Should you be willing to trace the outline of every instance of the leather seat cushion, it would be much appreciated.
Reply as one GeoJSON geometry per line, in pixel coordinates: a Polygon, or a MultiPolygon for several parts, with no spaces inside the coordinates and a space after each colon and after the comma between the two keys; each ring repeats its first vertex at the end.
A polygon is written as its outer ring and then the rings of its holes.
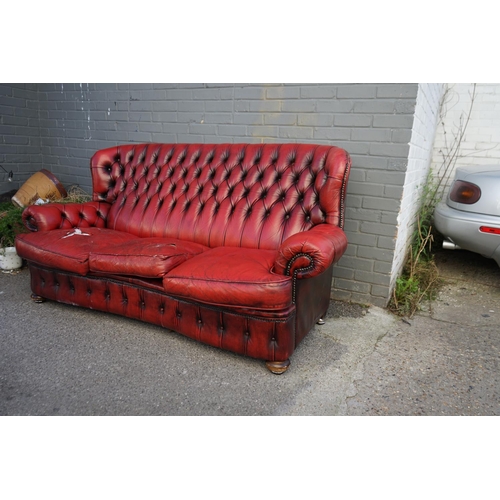
{"type": "Polygon", "coordinates": [[[89,267],[91,272],[129,275],[147,278],[160,278],[166,273],[188,259],[207,250],[207,246],[173,238],[142,238],[130,240],[120,245],[116,245],[112,242],[100,245],[90,252],[89,267]]]}
{"type": "Polygon", "coordinates": [[[43,266],[63,270],[85,276],[89,271],[89,255],[92,249],[101,244],[113,245],[119,247],[128,242],[139,238],[131,234],[108,229],[91,227],[80,229],[81,235],[75,230],[61,229],[19,234],[16,239],[16,246],[18,254],[25,259],[43,266]]]}
{"type": "Polygon", "coordinates": [[[186,261],[171,271],[162,279],[166,292],[175,296],[198,301],[207,304],[226,306],[235,306],[260,309],[280,309],[288,307],[292,304],[292,279],[288,276],[278,275],[272,272],[276,256],[276,251],[235,247],[218,247],[209,250],[186,261]]]}

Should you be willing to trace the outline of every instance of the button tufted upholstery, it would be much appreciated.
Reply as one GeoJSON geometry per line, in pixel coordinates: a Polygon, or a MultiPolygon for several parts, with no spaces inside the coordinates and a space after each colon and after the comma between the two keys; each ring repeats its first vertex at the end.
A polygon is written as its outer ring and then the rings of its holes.
{"type": "Polygon", "coordinates": [[[82,204],[58,204],[28,207],[23,215],[26,226],[33,232],[18,239],[18,252],[30,262],[32,291],[41,297],[116,313],[165,326],[203,342],[274,363],[286,363],[298,343],[328,307],[332,268],[347,248],[347,240],[343,231],[345,198],[350,165],[349,155],[335,146],[303,144],[129,144],[101,150],[94,154],[90,163],[93,188],[93,201],[82,204]],[[62,238],[75,227],[87,232],[90,236],[62,238]]]}
{"type": "Polygon", "coordinates": [[[26,226],[32,231],[43,231],[55,229],[64,229],[98,227],[102,228],[106,227],[106,223],[107,215],[110,205],[106,203],[92,202],[78,204],[55,204],[40,206],[29,206],[23,212],[23,220],[26,226]]]}
{"type": "Polygon", "coordinates": [[[121,146],[102,151],[94,156],[91,163],[95,201],[104,201],[111,204],[106,227],[142,236],[169,236],[192,241],[211,247],[228,246],[274,249],[287,237],[322,223],[343,227],[343,208],[346,180],[346,155],[343,150],[329,146],[287,144],[281,145],[233,145],[225,144],[215,145],[183,144],[169,145],[148,144],[121,146]]]}

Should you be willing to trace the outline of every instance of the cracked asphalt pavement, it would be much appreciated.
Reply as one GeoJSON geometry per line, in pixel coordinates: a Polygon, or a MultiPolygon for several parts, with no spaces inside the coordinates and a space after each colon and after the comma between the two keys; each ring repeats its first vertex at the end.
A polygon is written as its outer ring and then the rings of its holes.
{"type": "Polygon", "coordinates": [[[26,268],[16,274],[0,274],[0,415],[276,415],[333,416],[500,415],[500,374],[498,364],[500,345],[500,268],[492,261],[467,252],[438,252],[437,261],[441,275],[446,281],[436,302],[426,305],[413,319],[404,321],[381,308],[332,301],[324,326],[317,326],[302,342],[292,357],[290,369],[281,376],[272,375],[261,361],[245,358],[200,344],[159,327],[103,313],[50,302],[35,304],[30,300],[29,273],[26,268]]]}

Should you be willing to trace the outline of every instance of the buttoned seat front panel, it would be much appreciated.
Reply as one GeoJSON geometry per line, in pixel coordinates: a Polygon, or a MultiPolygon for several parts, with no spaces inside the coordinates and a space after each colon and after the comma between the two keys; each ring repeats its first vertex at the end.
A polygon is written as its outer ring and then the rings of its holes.
{"type": "Polygon", "coordinates": [[[272,270],[276,255],[276,251],[229,247],[220,247],[209,250],[186,261],[165,275],[163,282],[165,290],[170,295],[218,306],[228,306],[258,309],[279,310],[289,308],[292,304],[292,278],[288,276],[276,275],[272,270]]]}
{"type": "Polygon", "coordinates": [[[278,314],[275,318],[262,318],[245,315],[239,311],[233,312],[225,308],[221,309],[204,306],[170,297],[161,291],[123,281],[105,280],[91,275],[81,276],[44,268],[35,264],[30,266],[32,291],[41,296],[56,301],[121,315],[155,324],[181,333],[193,339],[221,349],[226,349],[247,356],[268,360],[287,360],[295,348],[295,308],[291,309],[287,315],[278,314]]]}
{"type": "Polygon", "coordinates": [[[74,230],[60,229],[19,234],[16,239],[17,252],[22,258],[46,267],[67,271],[82,275],[86,275],[89,271],[89,255],[92,250],[104,243],[118,247],[131,241],[139,238],[134,235],[108,229],[90,227],[81,230],[81,235],[74,230]]]}
{"type": "Polygon", "coordinates": [[[91,272],[121,275],[119,274],[149,278],[160,278],[181,263],[192,257],[205,251],[208,247],[188,241],[183,241],[173,238],[137,238],[117,245],[113,242],[105,242],[91,251],[89,258],[89,268],[91,272]]]}

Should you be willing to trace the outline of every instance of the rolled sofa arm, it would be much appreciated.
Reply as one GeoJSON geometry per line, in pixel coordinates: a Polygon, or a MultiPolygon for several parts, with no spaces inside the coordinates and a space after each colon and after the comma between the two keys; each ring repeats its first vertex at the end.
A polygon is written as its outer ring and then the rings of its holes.
{"type": "Polygon", "coordinates": [[[83,228],[90,227],[105,227],[108,213],[111,205],[108,203],[91,201],[83,203],[53,203],[45,205],[32,205],[27,207],[23,212],[22,216],[25,226],[32,231],[44,231],[56,229],[70,229],[79,227],[83,228]]]}
{"type": "Polygon", "coordinates": [[[298,278],[307,278],[315,276],[326,270],[331,264],[337,262],[346,250],[347,246],[347,238],[343,230],[336,226],[325,224],[320,224],[307,231],[295,234],[285,240],[280,247],[275,264],[274,271],[279,274],[294,276],[298,278]]]}

